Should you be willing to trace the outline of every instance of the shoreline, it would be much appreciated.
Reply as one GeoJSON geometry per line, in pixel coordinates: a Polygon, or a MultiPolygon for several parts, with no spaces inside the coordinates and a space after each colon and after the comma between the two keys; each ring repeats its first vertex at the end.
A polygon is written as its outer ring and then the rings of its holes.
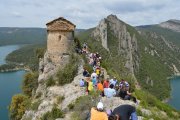
{"type": "Polygon", "coordinates": [[[28,72],[32,71],[28,68],[21,67],[18,67],[10,69],[0,70],[0,73],[11,72],[23,70],[28,72]]]}

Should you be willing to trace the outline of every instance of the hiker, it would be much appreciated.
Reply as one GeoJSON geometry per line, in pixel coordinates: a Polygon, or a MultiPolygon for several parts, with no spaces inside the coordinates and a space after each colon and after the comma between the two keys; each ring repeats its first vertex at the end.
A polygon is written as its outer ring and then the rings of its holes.
{"type": "Polygon", "coordinates": [[[94,61],[92,57],[90,57],[89,61],[89,65],[93,66],[94,61]]]}
{"type": "Polygon", "coordinates": [[[126,88],[126,94],[127,94],[124,99],[125,100],[130,100],[131,98],[131,93],[129,91],[129,86],[126,85],[125,88],[126,86],[125,90],[126,88]]]}
{"type": "Polygon", "coordinates": [[[93,83],[90,78],[87,82],[88,82],[88,93],[92,91],[93,91],[93,83]]]}
{"type": "Polygon", "coordinates": [[[93,71],[95,72],[97,67],[95,66],[93,66],[93,71]]]}
{"type": "Polygon", "coordinates": [[[93,66],[96,66],[97,64],[96,58],[95,57],[93,64],[93,66]]]}
{"type": "Polygon", "coordinates": [[[84,87],[85,86],[85,82],[84,79],[81,79],[80,82],[80,87],[84,87]]]}
{"type": "Polygon", "coordinates": [[[104,103],[100,102],[97,104],[97,108],[93,108],[95,107],[91,108],[91,116],[90,120],[108,120],[108,117],[106,113],[104,112],[103,108],[103,104],[104,103]]]}
{"type": "Polygon", "coordinates": [[[115,86],[117,82],[117,80],[115,76],[114,78],[109,81],[111,86],[112,83],[114,86],[115,86]]]}
{"type": "Polygon", "coordinates": [[[91,78],[95,77],[96,79],[97,77],[97,75],[95,71],[91,74],[91,78]]]}
{"type": "Polygon", "coordinates": [[[100,56],[98,52],[97,51],[96,54],[96,58],[98,58],[99,60],[100,56]]]}
{"type": "Polygon", "coordinates": [[[100,76],[103,80],[104,78],[104,69],[101,69],[100,76]]]}
{"type": "Polygon", "coordinates": [[[124,84],[120,90],[119,94],[120,98],[122,98],[124,100],[131,100],[132,99],[134,103],[138,104],[138,103],[135,97],[133,96],[132,95],[129,91],[129,87],[128,89],[125,84],[124,84]]]}
{"type": "Polygon", "coordinates": [[[93,76],[92,80],[94,88],[97,84],[97,78],[93,76]]]}
{"type": "Polygon", "coordinates": [[[119,84],[120,90],[125,83],[125,80],[123,79],[122,78],[119,84]]]}
{"type": "Polygon", "coordinates": [[[98,67],[97,66],[96,71],[97,76],[100,76],[100,68],[98,67]]]}
{"type": "Polygon", "coordinates": [[[103,86],[104,88],[108,88],[109,86],[109,79],[108,77],[105,81],[104,79],[103,86]]]}
{"type": "Polygon", "coordinates": [[[98,58],[97,65],[98,66],[100,67],[100,62],[98,58]]]}
{"type": "Polygon", "coordinates": [[[125,97],[127,94],[126,88],[124,84],[123,84],[120,90],[119,95],[122,99],[125,99],[125,97]]]}
{"type": "Polygon", "coordinates": [[[114,88],[116,92],[116,95],[114,96],[118,97],[119,95],[119,85],[117,83],[114,88]]]}
{"type": "Polygon", "coordinates": [[[103,85],[101,81],[98,81],[97,86],[97,91],[98,89],[101,93],[101,96],[104,97],[104,90],[103,85]]]}
{"type": "Polygon", "coordinates": [[[88,73],[87,69],[84,68],[83,75],[84,77],[88,77],[89,75],[89,71],[88,73]]]}
{"type": "Polygon", "coordinates": [[[114,86],[112,83],[109,87],[110,88],[104,88],[104,93],[106,97],[111,98],[116,95],[116,92],[114,88],[113,90],[114,86]]]}
{"type": "Polygon", "coordinates": [[[84,47],[86,50],[87,46],[87,43],[84,43],[83,45],[83,49],[84,47]]]}
{"type": "Polygon", "coordinates": [[[136,108],[130,105],[120,105],[120,106],[114,109],[112,113],[109,117],[109,120],[130,120],[130,116],[131,118],[131,120],[138,120],[136,112],[136,108]]]}

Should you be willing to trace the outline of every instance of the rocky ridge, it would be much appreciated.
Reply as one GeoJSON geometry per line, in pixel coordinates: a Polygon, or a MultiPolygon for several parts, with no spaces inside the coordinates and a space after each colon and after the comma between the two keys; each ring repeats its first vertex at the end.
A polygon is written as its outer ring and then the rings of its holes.
{"type": "Polygon", "coordinates": [[[165,28],[170,29],[177,32],[180,32],[180,20],[168,20],[168,21],[160,23],[159,26],[165,28]]]}

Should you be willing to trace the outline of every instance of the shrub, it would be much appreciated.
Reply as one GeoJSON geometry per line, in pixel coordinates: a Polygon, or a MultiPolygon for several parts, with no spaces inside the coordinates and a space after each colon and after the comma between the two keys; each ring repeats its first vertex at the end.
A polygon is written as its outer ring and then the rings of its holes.
{"type": "Polygon", "coordinates": [[[52,86],[56,84],[56,82],[51,76],[46,82],[46,87],[52,86]]]}
{"type": "Polygon", "coordinates": [[[42,92],[38,92],[38,94],[37,92],[35,97],[36,99],[41,97],[42,96],[42,92]]]}
{"type": "Polygon", "coordinates": [[[41,100],[39,100],[31,104],[30,109],[36,111],[34,110],[38,110],[38,108],[41,102],[41,100]]]}
{"type": "Polygon", "coordinates": [[[20,94],[18,94],[12,97],[12,101],[11,101],[9,109],[10,117],[11,120],[20,120],[29,106],[30,105],[30,101],[28,97],[24,95],[20,94]]]}
{"type": "Polygon", "coordinates": [[[49,112],[45,113],[41,119],[42,120],[54,120],[58,118],[64,118],[64,112],[61,110],[55,107],[54,106],[51,112],[49,112]]]}
{"type": "Polygon", "coordinates": [[[32,73],[29,73],[25,74],[22,87],[22,90],[24,94],[30,97],[32,96],[32,92],[36,90],[38,86],[38,73],[36,72],[32,73]]]}
{"type": "Polygon", "coordinates": [[[93,91],[87,96],[82,96],[76,99],[75,104],[74,102],[74,107],[73,111],[74,111],[71,117],[73,120],[75,119],[76,120],[83,120],[87,118],[88,114],[89,113],[91,108],[97,104],[99,100],[99,93],[97,91],[93,91]]]}
{"type": "Polygon", "coordinates": [[[57,99],[57,104],[63,103],[61,102],[66,98],[63,96],[58,96],[57,99]]]}
{"type": "Polygon", "coordinates": [[[62,85],[72,82],[74,78],[77,73],[78,67],[78,57],[72,54],[71,53],[69,63],[67,64],[66,65],[63,69],[60,69],[57,73],[57,77],[56,75],[58,82],[59,83],[57,84],[62,85]]]}
{"type": "Polygon", "coordinates": [[[70,103],[68,106],[69,110],[75,109],[74,108],[74,103],[70,103]]]}
{"type": "Polygon", "coordinates": [[[46,50],[46,48],[37,48],[35,51],[37,57],[39,58],[43,58],[44,56],[44,54],[46,50]]]}

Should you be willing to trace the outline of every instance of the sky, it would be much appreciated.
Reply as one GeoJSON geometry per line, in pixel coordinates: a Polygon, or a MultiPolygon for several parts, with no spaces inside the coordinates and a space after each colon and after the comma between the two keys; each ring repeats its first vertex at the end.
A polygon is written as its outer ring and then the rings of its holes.
{"type": "Polygon", "coordinates": [[[115,15],[120,19],[129,24],[133,26],[143,25],[156,24],[166,21],[170,19],[176,19],[180,20],[180,0],[0,0],[0,27],[46,27],[46,23],[50,21],[59,17],[63,17],[69,20],[75,24],[77,28],[85,29],[90,28],[97,26],[100,20],[106,17],[111,14],[115,15]]]}

